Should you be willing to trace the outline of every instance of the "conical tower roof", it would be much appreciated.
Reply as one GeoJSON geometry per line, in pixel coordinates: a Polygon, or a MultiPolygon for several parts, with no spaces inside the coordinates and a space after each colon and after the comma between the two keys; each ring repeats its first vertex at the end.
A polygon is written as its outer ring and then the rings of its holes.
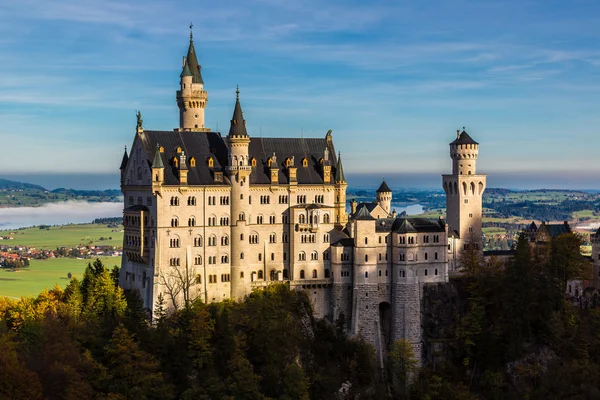
{"type": "Polygon", "coordinates": [[[160,150],[160,148],[157,144],[157,146],[152,163],[152,168],[164,168],[164,164],[163,164],[161,155],[160,150]]]}
{"type": "Polygon", "coordinates": [[[120,170],[124,170],[126,167],[128,162],[128,158],[127,149],[125,146],[125,150],[124,153],[120,167],[120,170]]]}
{"type": "Polygon", "coordinates": [[[190,70],[190,69],[186,59],[184,62],[184,63],[180,77],[193,76],[193,75],[190,70]]]}
{"type": "Polygon", "coordinates": [[[198,62],[194,45],[192,33],[190,30],[190,41],[188,50],[186,58],[186,63],[193,77],[192,83],[204,83],[201,74],[201,67],[198,62]]]}
{"type": "Polygon", "coordinates": [[[471,138],[471,136],[466,132],[464,126],[462,132],[459,131],[457,135],[457,139],[456,139],[451,143],[450,144],[458,145],[463,144],[471,144],[478,145],[478,142],[471,138]]]}
{"type": "Polygon", "coordinates": [[[345,178],[341,159],[341,154],[338,154],[338,157],[336,165],[336,169],[335,178],[336,182],[345,182],[345,178]]]}
{"type": "Polygon", "coordinates": [[[390,193],[392,192],[386,183],[384,179],[382,183],[380,186],[377,190],[376,193],[390,193]]]}
{"type": "Polygon", "coordinates": [[[248,136],[241,106],[239,99],[239,87],[236,90],[236,101],[229,132],[228,136],[248,136]]]}

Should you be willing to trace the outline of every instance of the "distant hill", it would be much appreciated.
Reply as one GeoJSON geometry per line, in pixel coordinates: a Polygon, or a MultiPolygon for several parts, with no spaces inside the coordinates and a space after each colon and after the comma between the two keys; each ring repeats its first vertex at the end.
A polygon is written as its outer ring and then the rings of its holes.
{"type": "Polygon", "coordinates": [[[43,191],[47,190],[41,186],[27,183],[14,181],[5,179],[0,179],[0,190],[6,189],[15,190],[31,189],[43,191]]]}
{"type": "Polygon", "coordinates": [[[122,201],[121,192],[115,189],[101,190],[81,190],[60,188],[49,191],[42,186],[33,184],[4,179],[0,179],[0,207],[11,207],[40,206],[47,203],[53,203],[71,200],[77,200],[91,202],[117,202],[122,201]]]}

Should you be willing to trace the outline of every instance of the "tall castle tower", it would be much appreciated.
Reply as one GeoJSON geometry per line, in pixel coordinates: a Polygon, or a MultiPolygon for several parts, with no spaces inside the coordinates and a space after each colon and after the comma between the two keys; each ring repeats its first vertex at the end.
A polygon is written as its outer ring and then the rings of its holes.
{"type": "Polygon", "coordinates": [[[231,294],[232,298],[239,300],[249,293],[247,291],[250,286],[251,278],[251,271],[244,271],[244,267],[248,265],[248,261],[244,259],[244,254],[250,256],[250,249],[247,245],[249,241],[248,236],[249,230],[248,226],[250,216],[245,214],[243,210],[249,210],[249,178],[252,171],[252,167],[249,158],[249,145],[251,140],[247,132],[242,110],[239,99],[239,89],[236,89],[236,102],[226,143],[229,149],[229,164],[227,168],[231,182],[231,212],[232,222],[231,231],[232,237],[231,278],[231,294]]]}
{"type": "Polygon", "coordinates": [[[451,269],[457,269],[456,261],[461,250],[465,249],[472,240],[477,249],[482,250],[482,196],[485,189],[487,176],[476,172],[476,163],[478,155],[478,143],[471,138],[464,129],[457,131],[457,138],[450,145],[450,155],[452,159],[452,175],[443,175],[443,187],[446,194],[446,214],[449,236],[455,238],[451,243],[451,269]]]}
{"type": "Polygon", "coordinates": [[[177,102],[180,112],[180,122],[179,129],[186,131],[211,131],[205,125],[204,112],[208,98],[208,93],[203,87],[203,81],[201,73],[201,67],[198,62],[193,41],[193,36],[191,30],[192,26],[190,24],[190,41],[187,55],[183,60],[182,71],[180,75],[180,89],[176,93],[177,102]]]}

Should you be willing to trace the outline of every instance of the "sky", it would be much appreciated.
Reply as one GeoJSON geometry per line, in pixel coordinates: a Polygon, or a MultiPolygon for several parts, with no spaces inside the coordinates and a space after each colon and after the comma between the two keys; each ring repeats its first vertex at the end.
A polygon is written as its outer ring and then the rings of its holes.
{"type": "Polygon", "coordinates": [[[187,53],[190,21],[209,100],[205,115],[207,127],[227,133],[234,105],[236,84],[240,86],[240,97],[250,136],[272,137],[323,137],[330,128],[349,177],[398,177],[397,187],[405,180],[435,186],[451,168],[448,144],[463,126],[480,145],[478,171],[488,174],[491,185],[509,187],[542,186],[600,188],[600,4],[596,1],[519,0],[477,1],[447,0],[442,1],[234,0],[212,1],[110,0],[0,0],[0,141],[3,151],[0,157],[0,175],[84,173],[116,174],[125,146],[130,146],[135,135],[136,109],[142,111],[145,129],[170,130],[178,126],[178,111],[175,100],[183,56],[187,53]]]}

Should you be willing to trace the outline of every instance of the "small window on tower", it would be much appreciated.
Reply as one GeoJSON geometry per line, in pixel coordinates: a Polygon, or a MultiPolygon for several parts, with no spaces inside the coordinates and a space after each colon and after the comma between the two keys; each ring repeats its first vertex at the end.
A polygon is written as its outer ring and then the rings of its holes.
{"type": "Polygon", "coordinates": [[[164,147],[162,146],[159,147],[159,152],[162,153],[164,153],[164,147]]]}
{"type": "Polygon", "coordinates": [[[196,165],[196,161],[194,157],[191,157],[189,161],[191,167],[195,167],[196,165]]]}
{"type": "Polygon", "coordinates": [[[308,160],[305,158],[303,158],[302,163],[303,167],[308,167],[308,160]]]}
{"type": "Polygon", "coordinates": [[[176,151],[178,154],[182,153],[182,148],[181,147],[177,147],[176,151]]]}
{"type": "Polygon", "coordinates": [[[252,158],[251,163],[252,167],[256,167],[256,159],[254,158],[252,158]]]}
{"type": "Polygon", "coordinates": [[[209,167],[211,168],[214,167],[214,159],[211,157],[209,157],[207,161],[208,168],[209,167]]]}

